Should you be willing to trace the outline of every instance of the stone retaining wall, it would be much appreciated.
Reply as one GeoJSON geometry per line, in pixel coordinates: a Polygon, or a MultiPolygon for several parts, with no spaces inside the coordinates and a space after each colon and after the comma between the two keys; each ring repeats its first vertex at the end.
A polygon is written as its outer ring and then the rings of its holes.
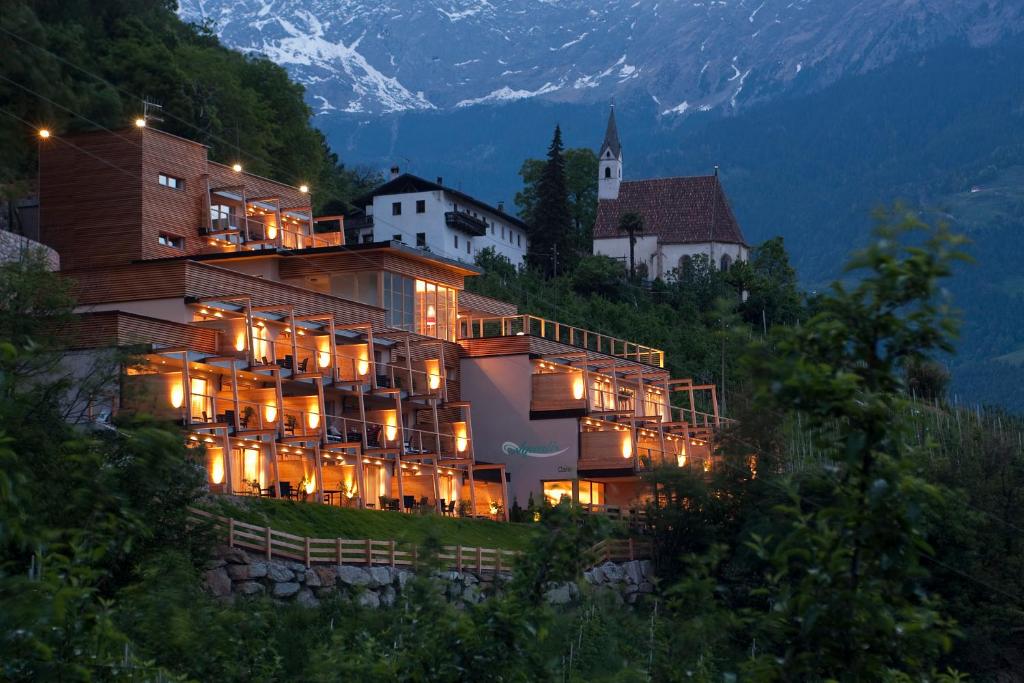
{"type": "MultiPolygon", "coordinates": [[[[371,608],[392,607],[414,573],[410,570],[385,566],[324,565],[316,564],[309,568],[299,562],[270,559],[235,548],[221,548],[210,562],[203,576],[205,589],[217,598],[232,600],[239,596],[268,596],[276,600],[314,607],[328,596],[340,595],[358,605],[371,608]]],[[[584,573],[582,583],[597,591],[610,593],[632,605],[642,596],[653,592],[655,582],[650,561],[639,560],[619,564],[608,562],[584,573]]],[[[511,578],[509,573],[457,571],[434,571],[431,576],[450,602],[456,604],[475,604],[502,591],[511,578]]],[[[545,596],[549,603],[558,605],[571,604],[581,597],[580,585],[574,582],[550,584],[545,596]]]]}

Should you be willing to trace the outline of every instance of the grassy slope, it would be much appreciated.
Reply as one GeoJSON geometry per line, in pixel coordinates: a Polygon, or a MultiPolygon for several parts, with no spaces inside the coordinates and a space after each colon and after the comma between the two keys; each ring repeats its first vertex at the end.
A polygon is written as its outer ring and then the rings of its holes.
{"type": "Polygon", "coordinates": [[[200,506],[208,510],[246,522],[276,529],[298,535],[319,538],[334,538],[390,540],[419,544],[432,535],[445,544],[524,550],[537,530],[532,525],[499,523],[494,521],[445,518],[434,514],[416,515],[366,510],[345,509],[299,502],[262,499],[230,499],[217,497],[203,501],[200,506]]]}

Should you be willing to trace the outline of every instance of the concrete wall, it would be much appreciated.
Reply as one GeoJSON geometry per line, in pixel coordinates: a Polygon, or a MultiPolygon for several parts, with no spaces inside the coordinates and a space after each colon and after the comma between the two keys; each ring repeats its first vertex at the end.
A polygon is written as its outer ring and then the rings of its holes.
{"type": "Polygon", "coordinates": [[[472,402],[472,425],[476,458],[481,461],[505,463],[510,476],[509,487],[509,501],[516,499],[524,508],[532,492],[537,503],[543,498],[542,480],[576,479],[579,453],[578,419],[574,418],[530,420],[531,370],[528,355],[486,357],[461,360],[461,380],[462,398],[472,402]]]}
{"type": "Polygon", "coordinates": [[[373,241],[393,240],[397,236],[408,245],[416,246],[416,233],[425,233],[427,248],[433,253],[444,257],[469,263],[473,263],[477,254],[484,249],[490,247],[516,265],[522,264],[527,247],[527,237],[522,228],[514,227],[505,219],[476,207],[460,203],[441,191],[394,194],[374,197],[371,213],[374,218],[373,241]],[[486,235],[477,237],[446,227],[445,212],[457,210],[462,211],[475,212],[476,216],[485,220],[490,226],[486,235]],[[392,205],[396,202],[402,202],[401,216],[392,215],[392,205]],[[425,201],[425,213],[416,213],[416,200],[425,201]],[[454,245],[458,236],[458,248],[454,245]],[[467,240],[470,248],[467,253],[467,240]]]}

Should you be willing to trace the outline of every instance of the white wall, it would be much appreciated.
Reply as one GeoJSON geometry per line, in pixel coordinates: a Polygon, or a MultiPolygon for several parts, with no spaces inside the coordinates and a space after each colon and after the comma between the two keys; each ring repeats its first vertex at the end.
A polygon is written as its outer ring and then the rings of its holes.
{"type": "MultiPolygon", "coordinates": [[[[659,244],[656,236],[648,235],[637,238],[634,254],[637,266],[641,263],[646,263],[650,277],[665,277],[679,265],[679,259],[684,256],[711,255],[713,251],[716,268],[720,263],[721,257],[725,254],[729,255],[734,263],[738,260],[746,261],[749,257],[748,250],[740,244],[715,243],[659,244]]],[[[594,239],[593,244],[593,253],[621,259],[628,269],[629,257],[629,237],[624,237],[594,239]]]]}
{"type": "Polygon", "coordinates": [[[461,397],[472,404],[472,424],[475,456],[479,461],[505,463],[510,476],[509,489],[509,505],[514,498],[525,508],[531,493],[538,504],[543,500],[543,480],[576,479],[579,453],[578,419],[574,418],[530,420],[529,415],[532,387],[530,359],[526,355],[480,358],[466,358],[461,361],[461,397]],[[506,443],[514,444],[535,454],[530,455],[505,447],[506,443]],[[557,455],[542,458],[537,455],[559,451],[557,455]]]}
{"type": "Polygon", "coordinates": [[[416,246],[418,233],[425,233],[427,248],[433,253],[450,259],[473,263],[477,254],[485,248],[490,247],[500,254],[505,256],[515,265],[521,265],[527,248],[527,236],[522,228],[512,226],[510,222],[475,205],[469,205],[454,199],[440,191],[376,196],[371,211],[374,219],[373,236],[374,241],[384,241],[398,238],[410,246],[416,246]],[[487,221],[490,226],[486,235],[478,237],[448,228],[445,221],[445,212],[456,210],[467,211],[487,221]],[[425,201],[425,213],[416,213],[416,200],[425,201]],[[402,202],[401,215],[394,216],[392,205],[396,202],[402,202]],[[458,236],[458,248],[454,243],[458,236]],[[467,253],[467,240],[470,248],[467,253]]]}
{"type": "Polygon", "coordinates": [[[182,297],[170,298],[147,300],[128,301],[94,304],[76,307],[75,312],[80,313],[116,310],[179,323],[192,323],[194,316],[193,311],[187,306],[182,297]]]}

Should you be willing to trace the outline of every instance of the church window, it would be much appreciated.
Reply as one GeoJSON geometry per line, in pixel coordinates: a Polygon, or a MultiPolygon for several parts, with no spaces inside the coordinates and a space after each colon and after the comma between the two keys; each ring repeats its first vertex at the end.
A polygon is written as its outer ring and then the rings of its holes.
{"type": "Polygon", "coordinates": [[[721,265],[721,269],[723,272],[728,271],[732,264],[732,258],[728,254],[724,254],[721,259],[720,263],[721,265]]]}
{"type": "Polygon", "coordinates": [[[685,270],[690,266],[691,262],[691,255],[684,255],[679,258],[678,265],[679,270],[685,270]]]}
{"type": "Polygon", "coordinates": [[[611,170],[610,166],[606,166],[608,167],[605,167],[605,172],[604,177],[607,178],[611,178],[611,170]]]}

